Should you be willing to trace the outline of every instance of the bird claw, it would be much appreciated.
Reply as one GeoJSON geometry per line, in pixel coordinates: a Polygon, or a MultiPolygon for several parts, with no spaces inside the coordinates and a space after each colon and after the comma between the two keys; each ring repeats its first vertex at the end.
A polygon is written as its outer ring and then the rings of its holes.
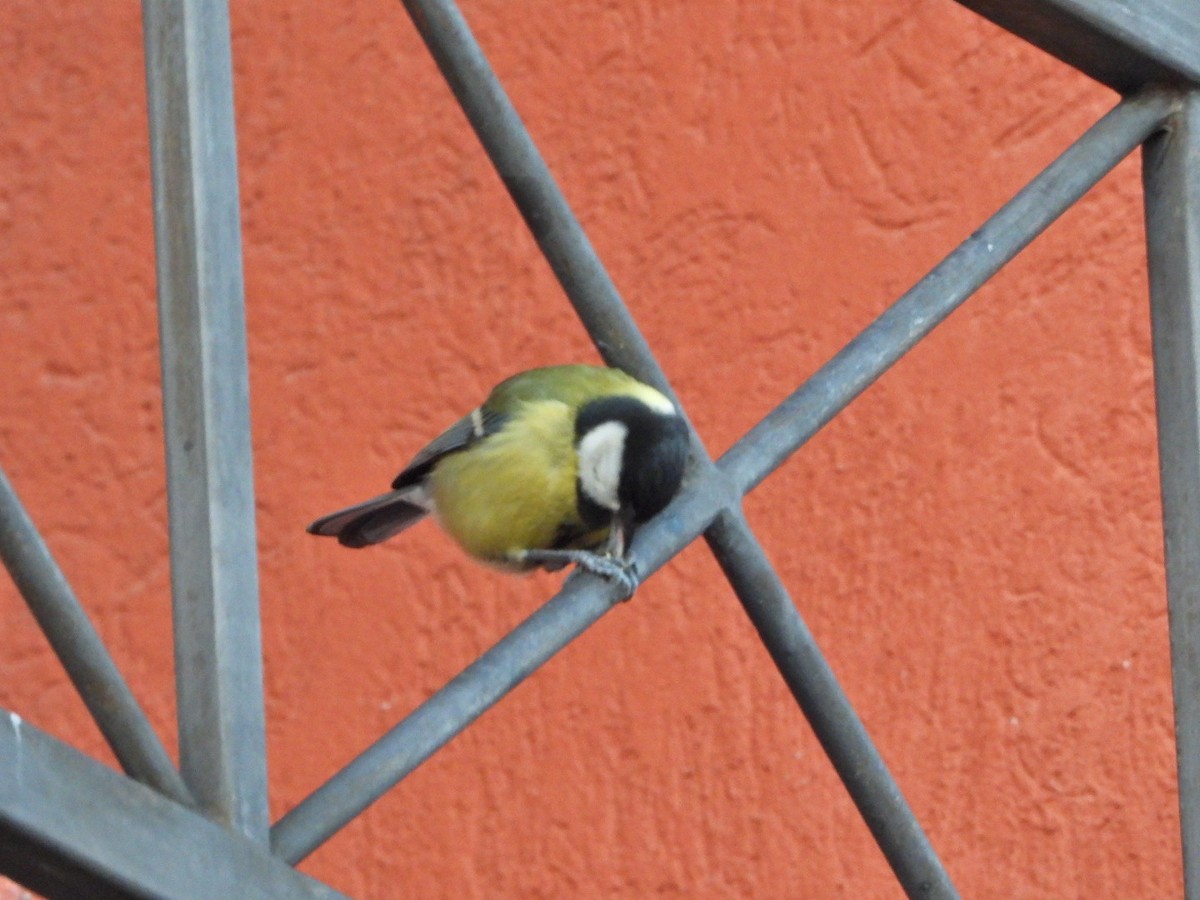
{"type": "Polygon", "coordinates": [[[617,558],[581,551],[574,559],[576,567],[567,578],[568,582],[582,571],[602,577],[619,585],[622,589],[621,600],[627,600],[631,598],[640,584],[634,557],[617,558]]]}
{"type": "Polygon", "coordinates": [[[622,601],[631,598],[640,583],[636,568],[636,562],[632,554],[621,557],[574,549],[555,549],[551,550],[526,550],[512,556],[513,561],[520,565],[536,565],[548,571],[555,571],[572,562],[576,567],[568,577],[567,581],[577,576],[581,571],[597,575],[617,584],[622,588],[622,601]]]}

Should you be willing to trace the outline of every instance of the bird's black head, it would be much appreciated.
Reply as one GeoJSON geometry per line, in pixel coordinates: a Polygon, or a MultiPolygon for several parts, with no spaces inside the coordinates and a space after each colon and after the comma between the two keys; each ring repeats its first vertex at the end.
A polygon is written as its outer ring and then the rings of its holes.
{"type": "Polygon", "coordinates": [[[576,417],[575,435],[579,466],[578,490],[581,509],[585,519],[598,522],[617,514],[631,525],[643,523],[661,511],[673,498],[680,487],[688,455],[688,432],[683,419],[663,397],[663,403],[653,405],[637,397],[624,395],[600,398],[583,406],[576,417]]]}

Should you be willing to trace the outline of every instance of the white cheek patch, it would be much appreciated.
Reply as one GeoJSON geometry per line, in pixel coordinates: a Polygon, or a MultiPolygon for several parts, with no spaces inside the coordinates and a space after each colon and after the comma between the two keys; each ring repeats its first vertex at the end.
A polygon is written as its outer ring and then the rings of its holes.
{"type": "Polygon", "coordinates": [[[580,441],[578,451],[580,485],[584,493],[599,506],[615,512],[620,508],[618,493],[623,453],[628,430],[625,424],[615,421],[609,421],[601,424],[587,432],[580,441]]]}

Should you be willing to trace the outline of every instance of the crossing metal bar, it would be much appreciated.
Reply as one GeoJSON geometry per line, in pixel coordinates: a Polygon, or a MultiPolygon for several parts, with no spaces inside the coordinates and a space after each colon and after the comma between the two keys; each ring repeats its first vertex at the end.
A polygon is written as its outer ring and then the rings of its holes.
{"type": "MultiPolygon", "coordinates": [[[[1152,93],[1123,102],[1091,128],[978,230],[726,453],[718,464],[736,492],[747,493],[879,377],[1160,125],[1170,112],[1174,97],[1152,93]]],[[[740,512],[731,508],[720,515],[705,535],[713,552],[897,876],[909,896],[952,897],[957,894],[928,841],[777,575],[773,572],[740,512]]]]}
{"type": "Polygon", "coordinates": [[[1200,83],[1200,18],[1193,0],[1009,0],[957,0],[962,4],[1124,95],[1154,85],[1183,85],[1200,83]]]}
{"type": "MultiPolygon", "coordinates": [[[[605,358],[663,386],[665,379],[503,89],[454,3],[434,0],[405,0],[405,5],[561,283],[605,358]]],[[[838,770],[850,774],[863,771],[863,761],[870,760],[879,782],[860,781],[860,789],[851,791],[869,819],[874,822],[906,823],[906,827],[873,829],[902,883],[914,894],[920,885],[938,885],[941,891],[952,890],[950,882],[860,723],[854,735],[863,742],[838,770]]],[[[709,534],[710,543],[728,568],[737,569],[745,557],[729,550],[734,540],[759,564],[755,576],[742,579],[743,584],[772,584],[781,596],[787,596],[741,516],[723,516],[728,525],[709,534]]],[[[791,602],[757,607],[756,624],[777,633],[804,634],[808,632],[791,602]],[[771,618],[761,613],[768,608],[777,614],[771,618]]],[[[764,640],[781,652],[772,654],[811,721],[833,721],[813,706],[811,693],[804,693],[797,677],[788,677],[787,668],[795,659],[763,633],[764,640]]],[[[820,695],[842,713],[854,711],[830,675],[830,693],[820,695]]],[[[823,661],[814,673],[830,671],[823,661]]],[[[738,593],[744,604],[751,602],[743,590],[738,593]]],[[[826,747],[843,746],[831,738],[826,747]]]]}
{"type": "MultiPolygon", "coordinates": [[[[1090,129],[979,229],[723,456],[718,464],[736,492],[748,492],[862,392],[1159,126],[1170,112],[1174,97],[1154,93],[1123,102],[1090,129]]],[[[937,861],[932,848],[775,572],[771,568],[740,513],[732,509],[720,514],[705,536],[772,656],[909,897],[955,897],[954,887],[937,861]]]]}
{"type": "MultiPolygon", "coordinates": [[[[666,388],[665,378],[583,231],[454,2],[405,1],[405,5],[568,296],[605,358],[666,388]]],[[[950,885],[949,879],[874,748],[868,742],[857,758],[877,761],[876,774],[887,789],[875,806],[888,806],[896,818],[907,818],[910,827],[882,833],[882,849],[908,889],[930,884],[950,885]]],[[[384,756],[400,754],[419,762],[429,754],[403,753],[414,741],[425,745],[432,730],[415,724],[404,733],[402,724],[390,734],[395,742],[390,750],[377,746],[359,758],[363,767],[384,756]]],[[[320,827],[286,824],[284,820],[273,831],[274,846],[290,859],[288,843],[305,844],[290,836],[308,832],[310,840],[323,840],[320,827]]],[[[288,815],[296,822],[325,820],[339,828],[355,804],[347,804],[334,816],[302,810],[288,815]]],[[[333,781],[324,788],[324,804],[335,804],[341,790],[333,781]]],[[[394,771],[374,783],[380,794],[403,775],[394,771]]],[[[695,435],[692,440],[702,468],[711,470],[711,463],[695,435]]],[[[473,719],[512,687],[508,685],[472,714],[473,719]]],[[[757,559],[765,565],[765,556],[748,530],[741,536],[760,552],[757,559]]],[[[851,708],[834,681],[841,709],[851,708]]],[[[876,783],[862,782],[866,786],[854,795],[858,800],[876,783]]],[[[802,622],[793,606],[787,623],[802,622]]],[[[448,741],[467,722],[445,732],[448,741]]],[[[343,782],[363,785],[362,775],[343,782]]],[[[893,820],[888,816],[874,815],[875,822],[893,820]]],[[[379,793],[368,792],[370,803],[379,793]]],[[[710,521],[715,508],[704,519],[710,521]]]]}
{"type": "Polygon", "coordinates": [[[1200,899],[1200,91],[1191,91],[1167,129],[1146,145],[1143,162],[1144,190],[1165,545],[1165,555],[1176,730],[1176,747],[1186,896],[1200,899]]]}
{"type": "Polygon", "coordinates": [[[752,429],[720,459],[721,466],[740,491],[749,492],[947,316],[1163,123],[1178,103],[1178,95],[1168,91],[1151,90],[1121,102],[1079,138],[1000,210],[752,429]]]}
{"type": "MultiPolygon", "coordinates": [[[[272,830],[272,844],[284,859],[302,858],[459,731],[607,610],[607,601],[576,610],[560,595],[521,626],[283,819],[272,830]],[[558,636],[551,647],[543,638],[548,633],[558,636]],[[558,617],[570,617],[571,626],[563,626],[558,617]],[[346,787],[359,788],[355,798],[346,787]]],[[[974,243],[983,240],[983,254],[957,251],[871,328],[875,330],[850,345],[877,349],[876,358],[891,360],[877,367],[872,380],[948,313],[1143,139],[1167,114],[1170,101],[1158,94],[1120,104],[977,233],[974,243]],[[928,308],[936,291],[953,290],[942,316],[932,317],[928,308]],[[1048,214],[1039,217],[1030,207],[1044,201],[1052,202],[1048,214]],[[908,319],[899,344],[893,322],[908,319]]],[[[608,310],[602,320],[618,357],[638,337],[612,286],[595,255],[494,77],[457,10],[449,3],[408,1],[408,6],[500,170],[506,183],[522,186],[513,195],[555,266],[576,279],[564,278],[585,311],[594,295],[616,298],[618,315],[608,310]],[[577,283],[582,271],[592,284],[577,283]]],[[[734,574],[746,557],[757,561],[735,584],[767,591],[763,598],[787,598],[776,578],[763,578],[762,564],[737,523],[726,523],[712,538],[720,559],[734,574]],[[721,550],[725,540],[740,551],[721,550]]],[[[755,602],[751,590],[739,590],[750,609],[774,608],[775,617],[754,614],[769,645],[779,636],[807,633],[791,602],[755,602]]],[[[849,773],[870,757],[882,778],[880,796],[903,799],[855,718],[847,739],[829,738],[827,746],[853,745],[844,767],[849,773]]],[[[644,555],[643,544],[657,534],[672,534],[667,556],[693,539],[698,530],[679,528],[674,505],[660,524],[639,536],[635,551],[651,571],[656,561],[644,555]]],[[[913,830],[918,845],[926,841],[919,829],[883,827],[880,822],[893,822],[868,803],[872,828],[885,837],[913,830]]],[[[945,878],[940,866],[906,866],[921,871],[909,884],[931,884],[945,878]]],[[[713,501],[691,523],[700,529],[726,504],[713,501]]],[[[804,709],[814,721],[833,721],[836,716],[808,701],[804,709]]],[[[841,407],[866,387],[848,380],[841,407]]],[[[776,659],[797,659],[784,642],[775,641],[776,659]]],[[[797,692],[805,692],[803,673],[793,672],[787,683],[797,692]]],[[[850,707],[834,681],[834,707],[841,713],[850,707]]],[[[752,432],[758,440],[788,426],[786,418],[764,431],[752,432]]],[[[735,448],[726,456],[735,462],[755,459],[762,450],[739,456],[735,448]]],[[[898,872],[907,867],[894,861],[912,856],[899,848],[889,856],[898,872]]],[[[873,795],[876,787],[857,789],[856,801],[873,795]]],[[[817,652],[814,673],[829,672],[817,652]]],[[[904,805],[898,820],[916,824],[904,805]]]]}
{"type": "Polygon", "coordinates": [[[188,789],[88,617],[12,487],[5,473],[0,469],[0,555],[13,580],[125,773],[182,804],[192,803],[188,789]]]}
{"type": "Polygon", "coordinates": [[[237,171],[228,8],[225,0],[143,0],[143,12],[151,145],[169,510],[171,562],[181,772],[201,807],[226,825],[265,842],[268,828],[262,672],[237,171]]]}
{"type": "Polygon", "coordinates": [[[0,870],[48,898],[171,898],[175,900],[209,900],[226,897],[241,900],[332,900],[343,895],[273,858],[264,848],[116,772],[45,733],[13,713],[0,708],[0,870]]]}
{"type": "MultiPolygon", "coordinates": [[[[735,503],[739,492],[757,484],[766,473],[755,474],[768,454],[776,467],[795,447],[779,454],[776,431],[794,438],[798,413],[819,424],[805,428],[802,438],[809,437],[984,281],[1146,137],[1169,114],[1174,96],[1154,93],[1124,101],[1089,130],[970,239],[811,379],[808,400],[798,411],[790,400],[721,458],[721,472],[734,475],[732,488],[713,478],[694,486],[636,538],[633,549],[645,572],[651,572],[696,537],[720,511],[735,503]],[[826,407],[813,407],[810,395],[826,397],[826,407]],[[871,366],[863,367],[862,348],[871,348],[871,366]],[[938,292],[949,292],[938,307],[933,307],[938,292]],[[1045,213],[1030,207],[1045,204],[1045,213]]],[[[275,825],[271,842],[280,857],[296,863],[450,739],[611,607],[614,590],[574,583],[556,597],[275,825]]],[[[799,695],[824,744],[839,755],[834,764],[859,779],[853,790],[873,831],[897,842],[888,858],[912,894],[947,895],[952,889],[940,865],[928,866],[923,853],[904,850],[927,842],[856,719],[839,720],[848,706],[790,601],[736,519],[713,529],[712,542],[776,658],[792,661],[784,676],[799,695]],[[833,683],[835,701],[811,699],[822,690],[811,686],[833,683]],[[813,654],[805,665],[797,665],[796,647],[813,654]],[[870,776],[863,776],[863,760],[871,760],[870,776]]]]}
{"type": "MultiPolygon", "coordinates": [[[[1137,144],[1171,118],[1171,132],[1152,140],[1146,152],[1146,199],[1186,876],[1189,896],[1200,896],[1197,836],[1200,825],[1200,537],[1200,334],[1200,121],[1196,97],[1150,91],[1119,105],[713,465],[699,445],[686,492],[634,540],[632,549],[649,575],[702,531],[901,882],[912,896],[953,896],[953,887],[738,508],[739,500],[915,344],[1137,144]]],[[[219,0],[143,0],[153,157],[183,771],[205,809],[255,840],[266,836],[266,785],[246,367],[227,6],[219,0]]],[[[291,873],[246,841],[95,764],[0,710],[0,867],[49,893],[189,896],[188,885],[212,879],[198,895],[244,895],[291,873]],[[163,867],[159,860],[183,847],[186,861],[163,867]],[[73,804],[79,793],[98,799],[94,809],[73,804]]],[[[665,378],[453,2],[403,0],[603,357],[665,388],[665,378]]],[[[300,859],[465,727],[614,605],[615,587],[582,575],[279,822],[270,834],[276,851],[291,862],[300,859]]],[[[1149,85],[1200,82],[1200,22],[1184,4],[1167,0],[960,0],[1124,93],[1149,85]]],[[[60,593],[83,615],[47,554],[29,570],[60,593]]],[[[320,889],[288,886],[268,896],[320,895],[320,889]]],[[[70,638],[93,633],[85,624],[67,626],[70,638]]]]}

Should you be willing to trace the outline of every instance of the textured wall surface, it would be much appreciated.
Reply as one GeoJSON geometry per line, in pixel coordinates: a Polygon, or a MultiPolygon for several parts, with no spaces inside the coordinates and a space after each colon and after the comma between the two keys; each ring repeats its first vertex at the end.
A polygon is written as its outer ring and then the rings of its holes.
{"type": "MultiPolygon", "coordinates": [[[[984,898],[1182,895],[1139,175],[1131,158],[748,500],[749,517],[964,895],[984,898]]],[[[383,488],[410,454],[511,370],[596,357],[398,3],[376,0],[318,4],[257,0],[233,7],[273,815],[280,816],[552,593],[558,577],[513,578],[472,566],[430,525],[374,551],[351,552],[303,533],[313,516],[383,488]]],[[[842,4],[722,0],[465,0],[464,10],[713,453],[725,449],[1116,101],[1114,95],[946,0],[859,0],[842,4]]],[[[707,552],[695,546],[302,865],[356,897],[643,895],[888,898],[901,892],[707,552]]],[[[136,3],[67,4],[6,0],[0,21],[0,459],[167,743],[175,746],[166,527],[140,14],[136,3]]],[[[14,589],[0,583],[0,704],[105,760],[111,758],[14,589]]]]}

